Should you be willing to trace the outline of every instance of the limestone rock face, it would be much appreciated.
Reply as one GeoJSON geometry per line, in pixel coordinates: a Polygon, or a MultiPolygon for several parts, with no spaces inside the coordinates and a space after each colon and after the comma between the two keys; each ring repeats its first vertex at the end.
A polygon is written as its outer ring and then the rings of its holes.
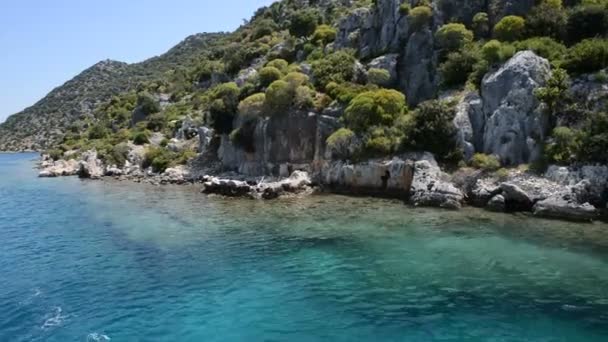
{"type": "Polygon", "coordinates": [[[96,150],[86,151],[82,156],[82,159],[79,163],[78,176],[81,178],[98,179],[104,176],[105,173],[104,168],[102,161],[98,158],[96,150]]]}
{"type": "Polygon", "coordinates": [[[307,169],[324,155],[325,142],[329,135],[339,126],[338,119],[314,113],[302,111],[294,111],[258,121],[253,132],[254,152],[248,153],[233,144],[227,136],[222,137],[218,153],[218,157],[225,169],[235,171],[248,176],[260,176],[280,173],[279,169],[282,164],[291,164],[291,171],[307,169]]]}
{"type": "Polygon", "coordinates": [[[454,120],[454,124],[457,129],[457,143],[464,153],[465,160],[470,160],[474,153],[481,149],[483,132],[484,117],[481,98],[476,93],[470,92],[472,93],[465,94],[456,107],[456,114],[454,120]]]}
{"type": "Polygon", "coordinates": [[[483,79],[481,92],[483,101],[483,110],[486,118],[483,139],[483,151],[487,154],[494,154],[500,157],[502,162],[507,165],[516,165],[533,161],[540,156],[542,143],[549,127],[547,120],[539,108],[539,102],[534,94],[534,90],[544,85],[551,74],[549,62],[530,51],[522,51],[517,54],[495,72],[487,74],[483,79]]]}
{"type": "Polygon", "coordinates": [[[338,25],[338,30],[336,39],[334,44],[335,48],[352,48],[356,49],[362,59],[377,56],[382,53],[391,52],[397,52],[401,43],[407,38],[408,27],[406,18],[399,13],[400,0],[378,0],[373,8],[360,8],[353,10],[351,14],[345,17],[338,25]]]}
{"type": "Polygon", "coordinates": [[[389,196],[406,197],[410,188],[413,175],[413,164],[409,161],[399,158],[395,158],[391,160],[371,160],[366,162],[354,164],[341,161],[332,162],[321,171],[320,179],[320,183],[338,191],[344,190],[355,193],[362,193],[383,194],[389,196]]]}
{"type": "Polygon", "coordinates": [[[409,38],[405,51],[402,55],[399,67],[400,88],[405,92],[409,106],[413,107],[422,102],[434,98],[438,89],[435,70],[437,65],[437,61],[434,49],[434,38],[432,33],[428,28],[414,33],[409,38]]]}
{"type": "Polygon", "coordinates": [[[598,206],[603,206],[608,200],[608,166],[602,165],[590,165],[563,167],[552,165],[546,170],[544,177],[548,179],[564,186],[573,187],[580,194],[580,189],[583,182],[589,183],[586,187],[589,191],[585,191],[585,197],[580,199],[585,202],[589,202],[598,206]]]}
{"type": "Polygon", "coordinates": [[[592,205],[588,203],[580,203],[568,195],[558,195],[547,198],[546,200],[537,202],[534,206],[533,211],[535,216],[570,220],[577,221],[592,221],[598,217],[599,213],[597,209],[592,205]]]}

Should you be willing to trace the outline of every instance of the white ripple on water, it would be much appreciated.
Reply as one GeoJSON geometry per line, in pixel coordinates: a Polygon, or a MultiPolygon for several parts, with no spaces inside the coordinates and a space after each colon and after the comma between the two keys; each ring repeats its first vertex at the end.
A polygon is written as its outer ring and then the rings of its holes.
{"type": "Polygon", "coordinates": [[[62,308],[60,307],[54,307],[52,313],[48,314],[46,319],[44,323],[41,327],[41,329],[45,330],[61,325],[68,317],[68,315],[63,315],[62,312],[62,308]]]}
{"type": "Polygon", "coordinates": [[[111,338],[107,335],[94,332],[87,335],[87,337],[86,341],[89,342],[106,342],[111,340],[111,338]]]}

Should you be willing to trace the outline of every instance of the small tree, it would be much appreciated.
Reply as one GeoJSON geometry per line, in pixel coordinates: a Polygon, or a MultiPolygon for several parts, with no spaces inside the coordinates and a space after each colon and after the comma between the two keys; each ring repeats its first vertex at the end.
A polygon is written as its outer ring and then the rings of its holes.
{"type": "Polygon", "coordinates": [[[344,118],[349,128],[356,132],[365,132],[373,126],[392,125],[397,118],[404,113],[406,107],[405,100],[405,96],[401,93],[394,90],[381,89],[374,91],[370,91],[362,93],[353,99],[344,114],[344,118]]]}
{"type": "Polygon", "coordinates": [[[494,28],[494,35],[498,40],[503,41],[515,41],[521,39],[523,36],[525,31],[526,25],[525,19],[521,17],[517,16],[506,16],[497,23],[494,28]]]}
{"type": "Polygon", "coordinates": [[[544,87],[536,88],[535,93],[536,97],[547,106],[548,115],[555,115],[559,105],[559,101],[564,99],[566,91],[568,90],[570,83],[567,72],[564,69],[558,68],[553,71],[552,76],[544,87]]]}

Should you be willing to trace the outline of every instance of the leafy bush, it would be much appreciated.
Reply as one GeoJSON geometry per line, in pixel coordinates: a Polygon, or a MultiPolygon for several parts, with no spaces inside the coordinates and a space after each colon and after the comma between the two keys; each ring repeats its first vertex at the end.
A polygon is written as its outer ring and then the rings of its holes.
{"type": "Polygon", "coordinates": [[[232,123],[237,111],[238,107],[240,91],[236,83],[224,83],[213,88],[210,95],[212,100],[210,108],[211,123],[214,129],[220,134],[229,134],[232,130],[232,123]]]}
{"type": "Polygon", "coordinates": [[[552,139],[550,143],[545,146],[545,152],[546,156],[549,160],[558,164],[568,164],[575,161],[580,148],[580,135],[576,132],[567,127],[556,127],[552,133],[552,139]]]}
{"type": "Polygon", "coordinates": [[[608,136],[608,114],[604,112],[594,112],[596,113],[591,113],[582,130],[584,133],[581,140],[581,148],[579,153],[580,159],[589,162],[608,163],[608,136]]]}
{"type": "Polygon", "coordinates": [[[577,6],[570,14],[567,25],[567,35],[570,42],[576,42],[588,38],[592,38],[605,35],[606,31],[608,31],[608,12],[605,6],[598,5],[577,6]]]}
{"type": "Polygon", "coordinates": [[[337,33],[336,29],[335,29],[328,25],[321,25],[316,28],[316,29],[313,35],[313,36],[312,40],[317,43],[319,43],[323,45],[333,42],[336,38],[337,33]]]}
{"type": "Polygon", "coordinates": [[[253,23],[252,40],[256,40],[260,38],[265,36],[270,35],[278,29],[277,24],[273,20],[269,19],[263,19],[253,23]]]}
{"type": "Polygon", "coordinates": [[[402,3],[399,7],[399,13],[403,16],[408,16],[411,10],[411,6],[407,3],[402,3]]]}
{"type": "Polygon", "coordinates": [[[339,102],[343,104],[347,104],[351,102],[356,96],[366,91],[378,89],[374,86],[365,86],[358,84],[348,82],[339,84],[334,82],[330,82],[327,86],[327,91],[330,96],[335,99],[339,102]]]}
{"type": "Polygon", "coordinates": [[[405,109],[405,96],[401,93],[394,90],[380,89],[380,90],[364,92],[353,99],[347,108],[344,114],[344,119],[348,127],[357,132],[364,132],[373,126],[392,125],[397,117],[403,114],[405,109]]]}
{"type": "Polygon", "coordinates": [[[239,114],[246,120],[253,119],[259,117],[263,112],[266,99],[266,95],[263,93],[259,93],[250,96],[239,103],[238,110],[239,114]]]}
{"type": "Polygon", "coordinates": [[[593,72],[604,68],[608,66],[608,40],[596,38],[584,40],[577,44],[571,47],[568,51],[564,62],[563,67],[572,72],[593,72]]]}
{"type": "Polygon", "coordinates": [[[432,19],[432,9],[428,6],[417,6],[409,11],[408,20],[410,27],[413,31],[417,31],[421,30],[429,25],[432,19]]]}
{"type": "Polygon", "coordinates": [[[404,141],[405,148],[412,148],[432,152],[441,160],[454,161],[459,161],[462,157],[462,152],[458,150],[455,139],[457,130],[453,123],[455,115],[455,109],[453,104],[438,100],[430,100],[420,104],[413,114],[413,127],[409,135],[409,140],[404,141]]]}
{"type": "Polygon", "coordinates": [[[356,143],[356,137],[353,131],[346,128],[341,128],[332,134],[326,141],[328,150],[331,151],[332,158],[343,159],[343,160],[353,158],[357,148],[356,143]]]}
{"type": "Polygon", "coordinates": [[[545,1],[532,9],[526,18],[526,29],[530,36],[542,36],[551,37],[556,39],[560,39],[564,36],[568,18],[567,13],[560,4],[545,1]]]}
{"type": "Polygon", "coordinates": [[[503,18],[495,25],[494,30],[494,34],[495,38],[501,41],[514,41],[518,40],[522,38],[524,34],[526,26],[526,22],[524,18],[517,16],[510,15],[503,18]]]}
{"type": "Polygon", "coordinates": [[[103,139],[108,135],[108,131],[103,123],[97,123],[90,128],[88,133],[88,137],[90,140],[103,139]]]}
{"type": "Polygon", "coordinates": [[[530,50],[542,57],[546,58],[551,61],[556,61],[561,59],[566,54],[567,48],[562,44],[548,37],[535,37],[520,41],[514,43],[516,51],[530,50]]]}
{"type": "Polygon", "coordinates": [[[481,49],[481,57],[487,62],[491,65],[503,62],[512,57],[515,53],[515,48],[511,45],[507,43],[502,43],[497,40],[492,40],[483,45],[481,49]]]}
{"type": "Polygon", "coordinates": [[[391,78],[390,73],[386,70],[384,69],[372,68],[368,71],[368,82],[374,84],[381,86],[386,86],[390,85],[391,78]]]}
{"type": "Polygon", "coordinates": [[[45,152],[45,153],[49,155],[50,158],[54,161],[56,161],[62,159],[64,154],[64,151],[60,149],[52,149],[45,152]]]}
{"type": "Polygon", "coordinates": [[[545,86],[536,89],[535,92],[536,97],[542,102],[546,104],[549,114],[553,116],[556,112],[559,104],[559,101],[564,99],[566,91],[569,89],[570,84],[569,77],[566,71],[560,68],[556,68],[553,72],[551,77],[545,86]]]}
{"type": "Polygon", "coordinates": [[[450,23],[440,27],[438,31],[435,34],[435,38],[440,47],[449,51],[455,51],[460,49],[466,44],[472,42],[473,38],[473,32],[467,29],[463,24],[457,23],[450,23]]]}
{"type": "Polygon", "coordinates": [[[495,156],[478,153],[472,157],[470,162],[471,166],[477,169],[488,171],[495,171],[500,169],[501,165],[500,161],[495,156]]]}
{"type": "Polygon", "coordinates": [[[457,86],[465,83],[469,77],[470,74],[474,71],[475,67],[480,60],[480,54],[478,50],[475,46],[469,45],[459,51],[448,54],[446,61],[439,66],[439,70],[442,77],[442,83],[446,86],[457,86]]]}
{"type": "Polygon", "coordinates": [[[329,54],[322,59],[317,60],[312,63],[312,70],[315,82],[318,87],[322,89],[330,82],[342,83],[354,81],[355,73],[354,67],[355,65],[355,58],[349,53],[343,50],[340,50],[329,54]]]}
{"type": "Polygon", "coordinates": [[[259,82],[260,82],[260,86],[265,88],[273,82],[282,78],[282,74],[280,70],[276,68],[271,66],[269,68],[268,66],[261,69],[258,74],[259,82]]]}
{"type": "Polygon", "coordinates": [[[266,91],[266,106],[271,114],[285,114],[289,109],[292,103],[293,98],[295,89],[287,82],[283,80],[279,80],[274,82],[270,85],[266,91]]]}
{"type": "Polygon", "coordinates": [[[489,18],[487,13],[483,12],[478,12],[473,18],[472,24],[472,28],[476,38],[480,39],[485,38],[489,36],[490,28],[490,23],[489,18]]]}
{"type": "Polygon", "coordinates": [[[143,167],[147,168],[151,166],[154,172],[161,173],[165,171],[170,165],[171,161],[174,157],[174,154],[165,148],[151,147],[146,150],[143,162],[143,167]]]}
{"type": "Polygon", "coordinates": [[[317,11],[311,9],[307,9],[298,11],[292,16],[290,25],[289,27],[289,31],[292,36],[299,37],[308,37],[314,33],[316,28],[319,21],[319,15],[317,11]]]}
{"type": "Polygon", "coordinates": [[[266,67],[270,67],[275,68],[279,70],[281,74],[284,74],[288,72],[289,63],[286,60],[278,58],[270,61],[266,64],[266,67]]]}
{"type": "Polygon", "coordinates": [[[146,92],[141,92],[143,93],[138,94],[137,105],[144,115],[148,116],[149,115],[160,112],[160,105],[153,96],[146,92]]]}
{"type": "Polygon", "coordinates": [[[291,87],[296,88],[300,86],[302,86],[307,85],[309,81],[309,77],[307,75],[300,72],[289,72],[283,79],[283,80],[291,85],[291,87]]]}
{"type": "Polygon", "coordinates": [[[140,131],[134,132],[132,137],[134,144],[139,145],[149,144],[149,140],[151,136],[151,135],[150,131],[146,130],[142,130],[144,131],[140,131]]]}
{"type": "Polygon", "coordinates": [[[311,109],[314,105],[314,98],[315,92],[310,88],[306,86],[299,86],[295,88],[293,104],[294,107],[300,109],[311,109]]]}

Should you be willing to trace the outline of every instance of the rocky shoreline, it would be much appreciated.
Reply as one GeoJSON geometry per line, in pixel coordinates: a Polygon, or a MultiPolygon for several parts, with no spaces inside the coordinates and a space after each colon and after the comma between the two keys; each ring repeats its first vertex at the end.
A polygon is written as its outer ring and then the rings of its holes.
{"type": "MultiPolygon", "coordinates": [[[[283,197],[304,196],[319,192],[401,199],[409,205],[457,210],[465,206],[484,208],[489,211],[510,213],[519,212],[528,213],[537,217],[584,222],[608,219],[606,199],[608,192],[608,166],[592,166],[568,167],[552,166],[542,175],[519,169],[510,169],[508,174],[499,176],[493,173],[467,168],[463,168],[451,174],[443,172],[431,153],[417,153],[386,159],[353,163],[341,161],[328,161],[318,165],[310,165],[292,171],[289,177],[255,177],[242,175],[234,172],[217,172],[211,175],[191,165],[169,168],[159,175],[127,160],[126,167],[104,166],[94,150],[82,154],[82,159],[50,161],[46,155],[39,164],[40,177],[76,176],[87,179],[100,179],[107,177],[119,180],[158,185],[171,184],[203,184],[203,193],[225,196],[267,200],[283,197]]],[[[288,171],[294,165],[284,165],[288,171]]]]}

